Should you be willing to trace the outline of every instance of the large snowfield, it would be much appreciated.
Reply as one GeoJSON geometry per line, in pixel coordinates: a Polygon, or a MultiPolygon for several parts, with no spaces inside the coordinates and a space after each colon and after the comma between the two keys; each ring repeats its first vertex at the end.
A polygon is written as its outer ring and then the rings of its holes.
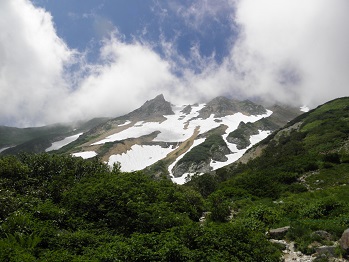
{"type": "MultiPolygon", "coordinates": [[[[251,136],[250,140],[251,144],[248,148],[241,150],[237,149],[235,144],[229,143],[226,139],[229,133],[235,130],[238,126],[240,122],[254,122],[265,117],[269,117],[273,112],[267,109],[267,113],[260,115],[251,115],[249,116],[239,113],[218,118],[213,115],[206,119],[197,118],[201,109],[205,107],[205,104],[200,104],[195,106],[191,106],[192,111],[188,114],[181,112],[186,106],[173,106],[174,115],[165,115],[166,120],[162,122],[147,122],[141,121],[136,123],[127,129],[109,136],[90,145],[99,145],[108,142],[120,141],[130,138],[138,138],[142,136],[148,135],[156,131],[161,131],[153,141],[160,142],[182,142],[190,138],[198,127],[199,135],[204,133],[223,124],[227,126],[226,134],[222,136],[232,153],[227,155],[228,159],[226,162],[211,161],[212,170],[215,170],[226,165],[234,162],[240,158],[246,151],[250,147],[268,136],[270,132],[266,131],[259,131],[258,135],[251,136]]],[[[110,156],[108,163],[111,166],[118,161],[121,165],[121,170],[127,172],[139,170],[143,169],[166,157],[171,152],[176,149],[171,147],[163,148],[158,145],[151,146],[149,145],[134,145],[131,149],[125,153],[110,156]]],[[[184,174],[182,177],[174,178],[171,171],[175,164],[185,155],[181,155],[169,166],[168,170],[173,182],[180,184],[186,183],[186,178],[195,174],[184,174]]],[[[96,152],[82,152],[73,154],[85,158],[93,157],[96,152]]],[[[206,139],[196,139],[189,150],[203,142],[206,139]]],[[[122,125],[131,124],[130,120],[122,125]]]]}
{"type": "Polygon", "coordinates": [[[124,140],[128,138],[137,138],[142,136],[151,134],[153,132],[158,131],[162,132],[153,141],[170,142],[183,142],[192,136],[196,128],[199,127],[200,135],[223,124],[227,125],[228,127],[227,133],[229,133],[237,128],[240,122],[254,122],[264,117],[268,117],[273,113],[269,109],[265,115],[247,116],[241,113],[238,113],[220,118],[216,118],[212,115],[206,119],[198,118],[200,119],[192,119],[199,115],[199,111],[206,105],[202,104],[192,108],[192,112],[188,115],[181,113],[185,106],[174,108],[174,115],[167,115],[165,121],[161,123],[157,122],[144,122],[142,121],[138,122],[129,128],[92,144],[93,145],[103,144],[107,142],[112,142],[124,140]]]}
{"type": "Polygon", "coordinates": [[[114,163],[121,162],[121,171],[129,172],[143,169],[166,157],[166,155],[174,150],[172,147],[164,148],[157,145],[153,146],[139,145],[135,145],[130,148],[132,149],[125,153],[116,155],[112,155],[109,159],[108,164],[112,167],[114,163]]]}

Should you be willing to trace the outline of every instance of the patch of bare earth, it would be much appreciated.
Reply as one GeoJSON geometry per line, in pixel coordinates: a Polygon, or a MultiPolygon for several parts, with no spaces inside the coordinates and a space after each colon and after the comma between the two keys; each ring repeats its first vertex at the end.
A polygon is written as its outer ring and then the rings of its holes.
{"type": "Polygon", "coordinates": [[[132,122],[128,124],[123,126],[118,126],[114,127],[109,130],[105,131],[104,129],[104,132],[100,131],[96,134],[100,133],[99,136],[83,144],[82,147],[88,147],[89,149],[92,147],[91,144],[95,143],[104,139],[108,137],[117,133],[119,133],[129,128],[134,125],[135,125],[136,122],[132,122]]]}
{"type": "Polygon", "coordinates": [[[260,156],[265,148],[266,148],[266,145],[260,145],[256,147],[251,149],[247,152],[239,159],[235,162],[237,163],[241,163],[246,164],[247,162],[260,156]]]}
{"type": "Polygon", "coordinates": [[[131,138],[121,141],[113,146],[107,153],[102,156],[102,161],[108,161],[111,155],[116,155],[125,153],[129,150],[130,150],[132,146],[138,144],[138,145],[142,145],[146,143],[148,143],[154,140],[158,134],[157,132],[152,132],[154,133],[137,138],[131,138]]]}
{"type": "Polygon", "coordinates": [[[197,137],[199,133],[199,127],[195,127],[197,128],[195,129],[192,136],[183,142],[180,143],[178,147],[173,151],[168,154],[164,159],[165,162],[169,165],[175,161],[179,156],[187,152],[192,145],[193,145],[194,141],[197,137]]]}

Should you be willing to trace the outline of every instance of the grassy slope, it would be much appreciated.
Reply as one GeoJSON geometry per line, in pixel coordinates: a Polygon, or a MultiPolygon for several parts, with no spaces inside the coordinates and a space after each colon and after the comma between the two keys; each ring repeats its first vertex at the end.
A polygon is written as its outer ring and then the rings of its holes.
{"type": "Polygon", "coordinates": [[[261,155],[245,164],[237,164],[218,170],[215,178],[206,175],[196,178],[188,184],[208,196],[212,204],[212,213],[224,215],[224,205],[219,203],[221,210],[214,207],[215,199],[219,198],[221,203],[225,203],[225,207],[233,211],[237,218],[252,219],[256,224],[260,223],[267,229],[283,226],[291,225],[291,229],[286,237],[291,240],[295,240],[299,249],[309,254],[314,252],[315,247],[311,245],[317,241],[322,244],[331,244],[333,240],[338,240],[344,229],[349,227],[349,152],[348,148],[349,134],[349,98],[341,98],[327,103],[309,112],[298,117],[289,123],[286,128],[271,136],[261,143],[267,146],[261,155]],[[319,239],[313,235],[315,230],[327,230],[331,235],[331,241],[319,239]],[[298,129],[286,129],[292,126],[298,126],[298,129]]]}
{"type": "Polygon", "coordinates": [[[0,202],[2,209],[0,216],[0,261],[127,261],[280,261],[281,252],[267,240],[264,232],[270,228],[291,225],[285,239],[296,241],[296,247],[306,253],[313,253],[317,245],[330,245],[339,238],[344,229],[349,227],[349,169],[348,152],[349,120],[349,98],[344,98],[333,101],[297,118],[287,126],[292,126],[299,121],[298,129],[281,131],[263,142],[269,141],[262,155],[246,164],[241,164],[219,170],[216,176],[206,175],[194,178],[187,186],[177,186],[166,180],[154,181],[140,172],[122,173],[117,170],[110,171],[108,167],[95,159],[89,161],[64,155],[9,156],[0,158],[0,202]],[[203,223],[197,222],[204,210],[211,212],[203,223]],[[325,230],[331,235],[325,239],[316,234],[316,230],[325,230]]]}
{"type": "Polygon", "coordinates": [[[96,118],[91,120],[74,123],[58,124],[40,127],[24,128],[19,128],[0,126],[0,147],[10,146],[17,145],[14,147],[5,151],[5,153],[10,154],[15,154],[21,152],[30,152],[37,153],[42,152],[51,145],[53,141],[59,140],[76,133],[85,132],[98,125],[107,121],[107,118],[96,118]]]}

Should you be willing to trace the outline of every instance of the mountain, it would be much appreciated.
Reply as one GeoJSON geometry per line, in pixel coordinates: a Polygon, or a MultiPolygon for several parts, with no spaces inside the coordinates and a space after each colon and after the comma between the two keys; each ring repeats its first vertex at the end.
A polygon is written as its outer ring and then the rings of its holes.
{"type": "MultiPolygon", "coordinates": [[[[324,104],[297,117],[288,123],[283,127],[274,132],[266,138],[248,149],[244,155],[235,162],[220,169],[216,170],[215,174],[226,180],[228,175],[235,181],[234,174],[246,171],[244,174],[245,179],[249,174],[255,175],[263,179],[272,178],[273,182],[269,184],[262,183],[269,188],[268,192],[271,193],[271,185],[279,185],[283,183],[306,185],[306,188],[314,190],[320,187],[321,183],[323,188],[344,184],[348,181],[349,177],[343,170],[348,168],[349,158],[349,98],[340,98],[324,104]],[[274,177],[277,173],[282,174],[279,178],[274,177]],[[329,176],[331,175],[337,172],[336,177],[329,176]]],[[[245,124],[240,124],[240,128],[245,129],[247,133],[250,132],[250,123],[245,124]]],[[[259,179],[257,179],[250,182],[254,184],[259,179]]],[[[286,187],[288,191],[291,188],[286,187]]],[[[263,194],[268,191],[261,192],[263,194]]],[[[275,197],[279,197],[278,193],[275,197]]]]}
{"type": "Polygon", "coordinates": [[[277,105],[271,106],[269,110],[263,106],[248,100],[241,101],[224,97],[217,97],[205,104],[179,105],[171,105],[162,94],[146,102],[139,108],[125,115],[111,119],[101,118],[75,124],[60,124],[38,128],[20,129],[4,127],[1,134],[3,147],[12,146],[1,153],[6,154],[15,154],[19,152],[45,152],[66,153],[85,158],[97,157],[111,166],[116,163],[120,162],[122,171],[132,171],[145,169],[150,175],[158,177],[164,175],[172,178],[174,182],[185,183],[187,176],[209,172],[232,163],[242,156],[247,149],[301,113],[300,109],[277,105]]]}
{"type": "Polygon", "coordinates": [[[81,135],[77,140],[62,148],[57,152],[68,153],[85,158],[97,157],[111,166],[116,163],[120,162],[122,171],[146,170],[149,174],[157,177],[164,175],[172,178],[174,182],[184,183],[187,176],[191,176],[197,173],[209,172],[236,161],[248,148],[301,113],[299,109],[282,106],[273,106],[274,111],[269,110],[248,100],[240,101],[219,96],[206,104],[174,105],[164,99],[164,95],[160,95],[146,102],[141,107],[123,116],[111,119],[81,135]],[[243,133],[246,141],[243,145],[233,139],[235,129],[243,133]],[[253,124],[253,132],[246,132],[242,127],[244,123],[253,124]]]}
{"type": "Polygon", "coordinates": [[[96,118],[88,121],[81,121],[74,123],[63,123],[40,127],[22,128],[9,127],[5,126],[0,126],[0,153],[5,154],[16,154],[20,152],[24,152],[39,153],[51,148],[53,150],[61,145],[63,140],[67,139],[67,143],[72,142],[68,139],[71,137],[75,138],[76,135],[87,131],[94,127],[106,122],[109,118],[96,118]],[[55,148],[55,142],[57,145],[55,148]]]}
{"type": "MultiPolygon", "coordinates": [[[[151,170],[168,170],[164,159],[149,169],[137,172],[122,172],[117,165],[111,168],[97,158],[86,160],[66,154],[22,154],[15,156],[0,156],[0,248],[0,261],[58,261],[118,261],[304,261],[349,261],[349,98],[339,98],[298,116],[265,138],[247,149],[245,154],[233,163],[201,175],[194,175],[185,185],[177,185],[165,177],[154,179],[147,173],[151,170]]],[[[145,135],[140,126],[145,127],[146,134],[143,139],[159,145],[166,142],[154,140],[167,134],[163,124],[170,120],[186,124],[187,129],[197,133],[195,140],[203,141],[177,161],[179,167],[183,163],[195,163],[195,158],[205,162],[205,156],[220,162],[229,157],[227,137],[231,132],[223,125],[201,132],[206,120],[217,117],[211,115],[206,119],[198,117],[205,105],[177,106],[170,105],[174,114],[162,116],[166,119],[159,122],[143,122],[126,119],[113,119],[109,121],[120,121],[117,128],[130,125],[129,133],[145,135]],[[184,161],[186,157],[193,160],[188,162],[184,161]]],[[[287,110],[274,111],[272,115],[264,118],[255,117],[253,122],[235,123],[235,127],[250,134],[257,128],[272,126],[287,110]]],[[[93,137],[94,132],[100,132],[107,127],[103,123],[87,132],[67,147],[74,151],[78,140],[88,133],[98,142],[101,137],[93,137]]],[[[91,146],[105,146],[105,142],[92,145],[87,136],[85,142],[91,146]]],[[[223,123],[232,117],[227,115],[219,119],[223,123]]],[[[175,149],[172,158],[177,160],[175,153],[180,151],[175,149]]]]}
{"type": "Polygon", "coordinates": [[[124,118],[131,119],[134,121],[138,120],[139,121],[149,121],[153,120],[155,121],[161,119],[161,120],[165,120],[164,116],[167,115],[173,115],[174,113],[172,110],[171,104],[167,101],[166,101],[164,97],[161,93],[153,99],[145,102],[141,107],[124,116],[124,118]]]}
{"type": "Polygon", "coordinates": [[[258,115],[265,114],[266,110],[263,106],[254,104],[254,103],[248,100],[242,101],[235,100],[229,99],[225,97],[220,96],[220,97],[215,98],[206,104],[204,108],[200,112],[198,117],[205,119],[210,117],[212,114],[218,118],[223,117],[228,115],[232,115],[237,113],[241,113],[245,115],[258,115]]]}
{"type": "MultiPolygon", "coordinates": [[[[345,229],[349,228],[349,97],[333,100],[297,117],[275,132],[249,149],[239,160],[233,163],[208,174],[193,177],[186,185],[196,189],[203,195],[211,199],[213,204],[211,211],[217,220],[226,221],[229,215],[233,215],[234,219],[250,219],[251,226],[255,226],[259,223],[270,232],[270,237],[277,238],[276,242],[289,246],[291,242],[302,253],[296,254],[284,247],[284,253],[294,258],[286,261],[321,261],[320,256],[326,261],[342,261],[334,259],[335,253],[344,256],[349,254],[349,250],[346,245],[339,246],[338,241],[345,229]]],[[[253,134],[253,129],[247,122],[239,127],[253,134]]]]}

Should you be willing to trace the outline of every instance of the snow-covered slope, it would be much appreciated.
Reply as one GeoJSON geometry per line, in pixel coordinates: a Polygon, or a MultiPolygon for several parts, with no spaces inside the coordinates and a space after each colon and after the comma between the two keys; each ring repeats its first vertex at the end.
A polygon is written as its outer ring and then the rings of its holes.
{"type": "Polygon", "coordinates": [[[273,131],[280,127],[301,113],[298,108],[298,114],[288,108],[280,106],[274,106],[272,111],[250,101],[231,100],[224,97],[218,97],[205,104],[183,105],[173,105],[165,100],[163,96],[159,95],[152,100],[148,101],[141,107],[126,115],[110,120],[106,123],[82,135],[77,141],[76,149],[69,152],[73,155],[88,158],[98,155],[102,160],[111,166],[118,161],[121,165],[121,171],[133,171],[145,169],[153,175],[157,176],[162,174],[170,177],[176,183],[182,184],[194,174],[213,171],[236,161],[251,147],[266,137],[273,131]],[[233,142],[241,139],[247,142],[245,147],[233,142]],[[251,123],[246,129],[251,133],[243,133],[243,123],[251,123]]]}
{"type": "Polygon", "coordinates": [[[121,170],[129,172],[143,169],[166,157],[167,154],[174,150],[170,147],[166,148],[156,145],[151,146],[143,145],[133,145],[130,150],[125,153],[110,156],[108,164],[111,166],[117,162],[121,163],[121,170]]]}
{"type": "Polygon", "coordinates": [[[59,141],[54,142],[50,147],[45,150],[47,152],[60,149],[61,148],[66,145],[67,145],[72,142],[78,139],[80,135],[84,134],[82,133],[78,133],[80,134],[73,135],[65,138],[59,141]]]}
{"type": "MultiPolygon", "coordinates": [[[[103,139],[98,139],[86,146],[86,152],[75,152],[74,155],[88,158],[96,154],[96,151],[88,150],[89,147],[94,150],[101,148],[107,144],[119,145],[125,141],[137,141],[137,143],[133,142],[128,147],[124,145],[123,150],[109,150],[110,153],[105,161],[111,166],[118,161],[121,165],[121,171],[132,171],[141,170],[154,164],[158,161],[167,158],[168,172],[174,182],[182,184],[187,176],[193,175],[193,173],[186,173],[179,177],[174,177],[172,173],[172,169],[185,154],[195,147],[204,142],[208,133],[215,129],[224,126],[225,132],[222,137],[232,153],[226,155],[227,160],[223,162],[215,161],[211,160],[209,169],[214,170],[236,161],[248,148],[238,150],[235,144],[229,143],[227,139],[228,134],[233,131],[239,126],[240,122],[254,122],[263,118],[269,117],[274,112],[264,109],[262,114],[250,115],[239,112],[218,117],[212,111],[210,116],[205,118],[199,117],[201,112],[207,112],[207,104],[171,106],[172,110],[170,115],[164,115],[162,121],[134,121],[131,119],[124,120],[115,125],[116,131],[112,133],[109,131],[107,136],[99,136],[103,139]],[[143,143],[141,138],[155,133],[156,131],[156,135],[149,143],[143,143]],[[174,157],[168,157],[177,149],[182,148],[181,152],[174,157]],[[126,129],[121,127],[128,125],[126,129]]],[[[267,136],[271,131],[262,131],[258,134],[250,137],[251,146],[267,136]]]]}

